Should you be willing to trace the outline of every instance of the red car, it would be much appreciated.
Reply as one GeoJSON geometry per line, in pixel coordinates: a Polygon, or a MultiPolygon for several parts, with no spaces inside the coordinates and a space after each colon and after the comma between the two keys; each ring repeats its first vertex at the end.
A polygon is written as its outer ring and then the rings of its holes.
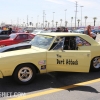
{"type": "Polygon", "coordinates": [[[9,35],[11,37],[9,39],[1,40],[0,41],[0,46],[3,47],[1,46],[6,46],[19,43],[25,41],[26,40],[30,40],[34,38],[34,35],[29,33],[15,33],[17,34],[14,33],[9,35]]]}

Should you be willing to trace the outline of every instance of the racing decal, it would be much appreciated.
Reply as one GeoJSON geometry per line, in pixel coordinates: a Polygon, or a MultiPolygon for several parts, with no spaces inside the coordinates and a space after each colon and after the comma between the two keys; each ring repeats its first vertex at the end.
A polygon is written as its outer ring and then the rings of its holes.
{"type": "Polygon", "coordinates": [[[64,59],[61,60],[57,59],[57,64],[61,64],[72,65],[78,65],[78,60],[74,60],[74,62],[72,59],[68,59],[64,60],[64,59]]]}
{"type": "Polygon", "coordinates": [[[78,65],[78,60],[73,61],[72,59],[66,59],[66,64],[73,65],[78,65]]]}
{"type": "Polygon", "coordinates": [[[57,53],[57,57],[61,58],[62,56],[58,54],[57,53]]]}
{"type": "Polygon", "coordinates": [[[42,65],[44,66],[41,66],[41,70],[42,70],[46,69],[46,65],[42,65]]]}
{"type": "Polygon", "coordinates": [[[40,65],[45,65],[46,64],[46,60],[42,60],[37,63],[40,65]]]}

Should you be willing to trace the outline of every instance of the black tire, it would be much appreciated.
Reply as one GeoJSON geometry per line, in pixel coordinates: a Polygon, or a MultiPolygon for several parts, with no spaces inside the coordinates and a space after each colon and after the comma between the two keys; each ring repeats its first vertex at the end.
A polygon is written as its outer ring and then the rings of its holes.
{"type": "Polygon", "coordinates": [[[20,84],[27,84],[31,83],[34,79],[36,75],[36,72],[35,67],[30,64],[21,64],[23,65],[19,65],[15,70],[13,74],[13,77],[16,82],[20,84]],[[28,78],[25,78],[26,77],[28,78]]]}
{"type": "Polygon", "coordinates": [[[94,58],[93,58],[91,62],[90,71],[95,71],[93,72],[97,71],[100,71],[100,57],[98,56],[94,58]]]}

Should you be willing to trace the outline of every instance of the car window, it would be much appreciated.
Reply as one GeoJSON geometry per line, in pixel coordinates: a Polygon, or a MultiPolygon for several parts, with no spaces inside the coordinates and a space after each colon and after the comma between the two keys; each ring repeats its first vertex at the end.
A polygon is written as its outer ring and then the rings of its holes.
{"type": "Polygon", "coordinates": [[[58,42],[57,45],[52,49],[54,50],[58,50],[63,48],[65,39],[66,38],[62,38],[60,39],[54,43],[58,42]]]}
{"type": "Polygon", "coordinates": [[[18,34],[17,38],[15,39],[28,39],[28,35],[26,34],[18,34]]]}
{"type": "Polygon", "coordinates": [[[77,46],[90,46],[91,44],[85,40],[80,37],[76,37],[76,42],[77,46]]]}

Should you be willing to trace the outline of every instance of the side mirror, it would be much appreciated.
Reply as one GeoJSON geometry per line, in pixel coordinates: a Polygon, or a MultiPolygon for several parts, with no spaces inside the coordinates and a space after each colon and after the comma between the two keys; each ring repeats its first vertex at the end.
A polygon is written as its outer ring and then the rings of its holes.
{"type": "Polygon", "coordinates": [[[63,53],[63,47],[62,45],[61,50],[63,53]]]}

